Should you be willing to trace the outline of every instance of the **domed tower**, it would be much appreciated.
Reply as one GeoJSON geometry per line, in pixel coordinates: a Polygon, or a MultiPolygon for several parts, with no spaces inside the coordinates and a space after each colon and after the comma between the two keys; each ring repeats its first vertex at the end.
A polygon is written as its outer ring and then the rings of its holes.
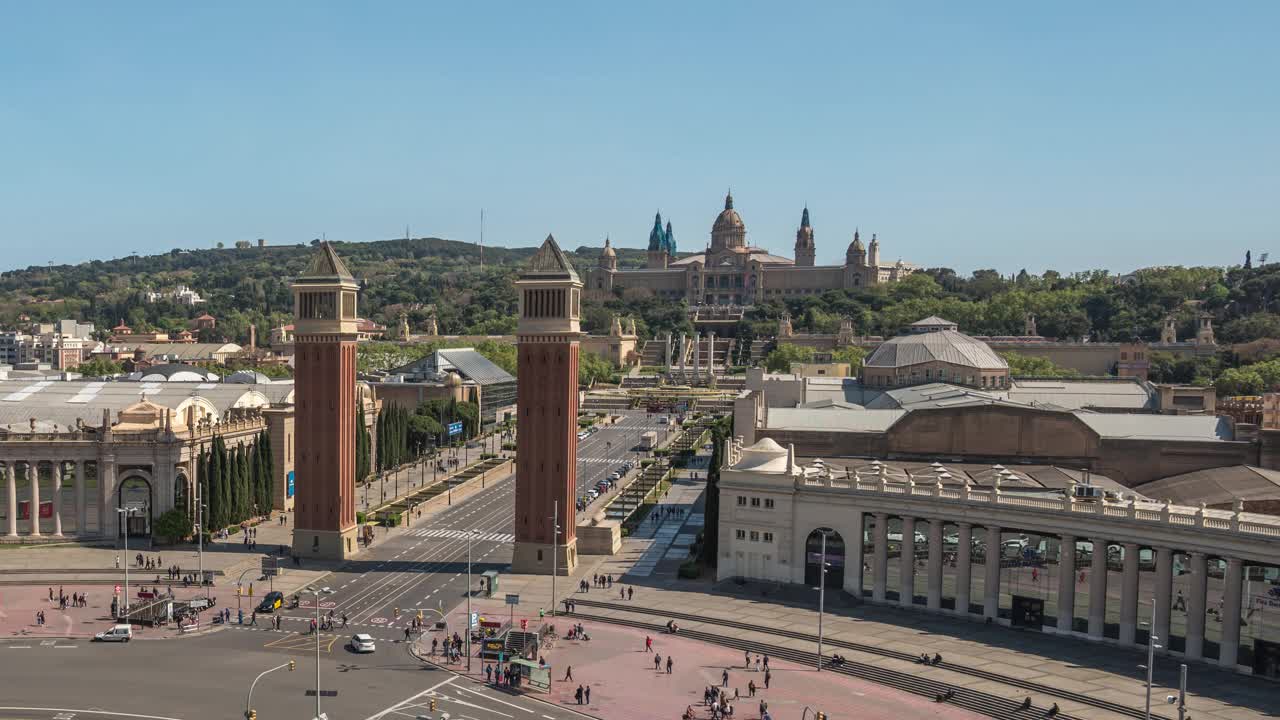
{"type": "Polygon", "coordinates": [[[806,205],[803,211],[800,226],[796,233],[795,248],[795,258],[794,265],[799,266],[807,266],[811,267],[815,265],[815,249],[814,232],[810,224],[809,212],[806,205]]]}
{"type": "Polygon", "coordinates": [[[873,237],[868,249],[868,265],[874,268],[878,267],[880,258],[879,251],[879,245],[877,237],[875,233],[873,233],[873,237]]]}
{"type": "Polygon", "coordinates": [[[659,268],[667,268],[669,257],[667,250],[666,236],[662,224],[661,214],[656,212],[654,224],[649,236],[648,249],[648,268],[652,269],[659,268]]]}
{"type": "Polygon", "coordinates": [[[731,193],[726,195],[724,209],[715,220],[711,234],[711,250],[715,251],[724,249],[745,247],[745,226],[739,214],[734,209],[734,203],[731,193]]]}
{"type": "Polygon", "coordinates": [[[604,270],[613,271],[617,271],[617,258],[616,253],[611,246],[610,240],[607,236],[602,252],[599,257],[598,262],[598,266],[604,270]]]}
{"type": "Polygon", "coordinates": [[[846,254],[846,265],[856,267],[865,267],[866,263],[866,250],[860,238],[859,233],[856,229],[853,240],[848,247],[846,254]]]}

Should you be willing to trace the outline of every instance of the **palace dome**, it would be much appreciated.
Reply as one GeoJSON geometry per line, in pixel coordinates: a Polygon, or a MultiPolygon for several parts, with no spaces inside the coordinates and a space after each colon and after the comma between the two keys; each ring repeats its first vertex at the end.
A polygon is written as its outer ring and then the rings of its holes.
{"type": "Polygon", "coordinates": [[[935,361],[982,370],[1008,369],[1008,363],[983,342],[954,330],[943,330],[935,332],[919,333],[898,336],[885,341],[866,359],[864,366],[875,368],[901,368],[935,361]]]}
{"type": "Polygon", "coordinates": [[[745,225],[739,214],[734,210],[732,194],[728,194],[726,197],[724,210],[718,215],[714,223],[712,232],[744,229],[745,225]]]}

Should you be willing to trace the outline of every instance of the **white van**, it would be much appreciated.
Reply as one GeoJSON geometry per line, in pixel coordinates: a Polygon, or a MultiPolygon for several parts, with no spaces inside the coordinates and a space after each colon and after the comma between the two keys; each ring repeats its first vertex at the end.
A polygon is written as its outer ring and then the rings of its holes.
{"type": "Polygon", "coordinates": [[[133,635],[131,625],[127,624],[117,624],[108,630],[95,634],[94,640],[104,642],[129,642],[133,635]]]}

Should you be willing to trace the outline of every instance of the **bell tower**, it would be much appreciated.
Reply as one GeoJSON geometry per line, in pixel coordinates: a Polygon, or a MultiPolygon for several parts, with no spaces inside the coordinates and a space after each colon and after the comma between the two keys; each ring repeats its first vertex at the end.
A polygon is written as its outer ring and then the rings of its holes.
{"type": "Polygon", "coordinates": [[[303,558],[342,559],[356,552],[355,461],[357,297],[359,286],[329,243],[320,244],[305,271],[293,283],[295,322],[295,429],[297,442],[294,553],[303,558]]]}
{"type": "Polygon", "coordinates": [[[794,262],[795,266],[811,267],[815,265],[815,257],[816,249],[813,229],[810,223],[809,212],[806,206],[803,211],[800,227],[797,231],[794,252],[794,262]]]}
{"type": "Polygon", "coordinates": [[[579,347],[582,282],[553,237],[549,235],[515,283],[519,293],[518,350],[518,375],[525,379],[517,385],[517,465],[515,511],[515,543],[511,571],[532,574],[569,574],[577,563],[576,522],[575,518],[579,347]]]}

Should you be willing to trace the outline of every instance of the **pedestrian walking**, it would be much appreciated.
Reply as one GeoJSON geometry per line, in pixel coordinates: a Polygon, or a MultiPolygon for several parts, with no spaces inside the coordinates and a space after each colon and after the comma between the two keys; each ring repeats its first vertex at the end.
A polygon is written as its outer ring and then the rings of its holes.
{"type": "Polygon", "coordinates": [[[750,670],[751,660],[751,656],[749,651],[744,651],[744,669],[750,670]]]}
{"type": "Polygon", "coordinates": [[[666,674],[672,674],[673,666],[673,661],[671,657],[672,656],[668,656],[666,663],[666,674]]]}
{"type": "Polygon", "coordinates": [[[754,697],[756,693],[756,689],[757,687],[753,680],[750,680],[748,686],[748,691],[749,697],[754,697]]]}
{"type": "Polygon", "coordinates": [[[763,658],[763,667],[766,672],[769,670],[769,657],[766,653],[763,658]]]}
{"type": "Polygon", "coordinates": [[[755,659],[755,669],[758,673],[761,669],[761,658],[762,657],[758,656],[755,659]]]}
{"type": "Polygon", "coordinates": [[[570,665],[566,667],[566,673],[563,681],[573,681],[572,670],[572,666],[570,665]]]}
{"type": "Polygon", "coordinates": [[[590,705],[590,698],[591,690],[589,684],[584,687],[585,704],[590,705]]]}
{"type": "Polygon", "coordinates": [[[729,681],[729,673],[727,668],[722,671],[722,687],[728,687],[729,681]]]}
{"type": "Polygon", "coordinates": [[[583,705],[584,690],[583,686],[579,685],[575,692],[575,699],[578,705],[583,705]]]}
{"type": "Polygon", "coordinates": [[[652,643],[652,636],[645,636],[645,648],[646,652],[653,652],[652,643]]]}
{"type": "Polygon", "coordinates": [[[628,595],[627,599],[629,600],[633,599],[634,592],[634,588],[633,587],[629,587],[627,591],[627,595],[628,595]]]}
{"type": "Polygon", "coordinates": [[[661,663],[661,658],[660,654],[655,654],[654,659],[654,668],[655,672],[659,670],[661,663]]]}
{"type": "Polygon", "coordinates": [[[766,669],[764,677],[764,685],[765,689],[769,689],[771,680],[771,672],[766,669]]]}

